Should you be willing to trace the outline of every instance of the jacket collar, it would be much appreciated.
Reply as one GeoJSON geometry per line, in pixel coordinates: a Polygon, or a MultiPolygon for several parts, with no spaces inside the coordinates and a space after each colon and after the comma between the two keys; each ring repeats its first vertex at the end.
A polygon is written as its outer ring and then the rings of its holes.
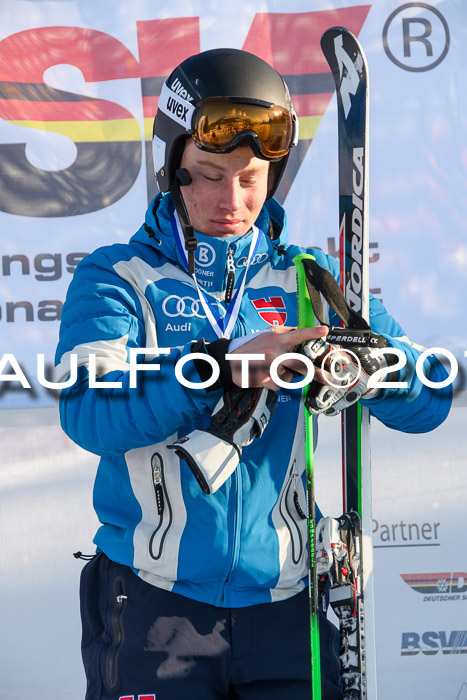
{"type": "MultiPolygon", "coordinates": [[[[224,290],[227,272],[227,257],[229,249],[232,250],[236,279],[245,268],[252,236],[251,232],[239,237],[212,237],[195,231],[198,244],[195,259],[196,276],[199,283],[209,292],[218,292],[224,290]]],[[[158,194],[150,204],[146,213],[145,223],[130,240],[152,245],[170,261],[185,269],[184,262],[177,248],[173,234],[172,221],[174,206],[170,194],[158,194]]],[[[267,200],[256,222],[257,226],[263,230],[264,234],[261,238],[252,268],[256,271],[269,260],[274,251],[274,245],[287,243],[286,214],[281,205],[275,200],[267,200]],[[280,231],[278,237],[272,242],[268,235],[270,218],[276,223],[274,228],[280,231]]]]}

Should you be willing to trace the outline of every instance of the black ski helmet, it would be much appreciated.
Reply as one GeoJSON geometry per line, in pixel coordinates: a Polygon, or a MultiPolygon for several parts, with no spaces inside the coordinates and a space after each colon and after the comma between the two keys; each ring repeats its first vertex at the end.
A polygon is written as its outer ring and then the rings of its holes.
{"type": "MultiPolygon", "coordinates": [[[[155,176],[160,190],[165,193],[171,189],[176,171],[179,166],[186,139],[192,135],[192,118],[196,107],[216,97],[230,102],[269,107],[275,105],[287,111],[291,118],[294,131],[290,146],[296,145],[298,137],[298,120],[294,112],[288,88],[280,74],[261,58],[246,51],[228,48],[222,48],[205,51],[187,58],[173,70],[163,86],[153,127],[153,155],[155,176]]],[[[288,160],[288,153],[277,159],[261,155],[251,131],[240,135],[231,150],[247,140],[256,156],[270,161],[267,198],[271,198],[276,191],[288,160]]]]}

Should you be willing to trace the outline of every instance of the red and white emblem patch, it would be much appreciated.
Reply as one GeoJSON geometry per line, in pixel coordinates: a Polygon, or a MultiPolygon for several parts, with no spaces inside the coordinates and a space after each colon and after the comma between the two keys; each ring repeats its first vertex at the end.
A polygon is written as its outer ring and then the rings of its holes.
{"type": "Polygon", "coordinates": [[[258,312],[262,320],[272,326],[281,326],[285,324],[287,317],[287,313],[284,301],[281,296],[270,296],[272,297],[262,299],[252,300],[252,304],[258,312]]]}

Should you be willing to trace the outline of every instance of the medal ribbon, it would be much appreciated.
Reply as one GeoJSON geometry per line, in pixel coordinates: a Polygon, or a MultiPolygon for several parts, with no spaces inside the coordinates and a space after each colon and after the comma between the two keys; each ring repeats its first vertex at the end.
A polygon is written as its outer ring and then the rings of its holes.
{"type": "MultiPolygon", "coordinates": [[[[252,228],[253,233],[248,256],[246,267],[240,284],[227,308],[224,318],[221,317],[205,292],[199,285],[195,274],[192,275],[198,294],[198,296],[206,316],[218,338],[230,338],[234,326],[237,319],[244,291],[248,271],[259,247],[263,231],[254,224],[252,228]]],[[[182,242],[184,238],[179,218],[177,212],[175,212],[171,222],[174,237],[178,251],[184,262],[186,270],[188,269],[188,262],[187,255],[182,242]]]]}

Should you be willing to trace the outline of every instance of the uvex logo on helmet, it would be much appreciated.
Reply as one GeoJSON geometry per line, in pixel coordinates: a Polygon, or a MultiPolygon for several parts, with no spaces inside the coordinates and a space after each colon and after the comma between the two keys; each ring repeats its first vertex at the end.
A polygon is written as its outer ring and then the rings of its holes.
{"type": "Polygon", "coordinates": [[[193,98],[183,86],[180,82],[178,78],[175,78],[171,85],[171,90],[184,99],[192,103],[193,98]]]}
{"type": "Polygon", "coordinates": [[[175,92],[164,82],[159,100],[159,109],[165,114],[182,126],[188,130],[191,126],[193,112],[195,108],[189,101],[185,100],[182,96],[175,92]]]}
{"type": "Polygon", "coordinates": [[[281,296],[271,296],[273,297],[252,300],[253,307],[258,311],[260,318],[270,325],[275,326],[281,326],[285,324],[287,317],[287,313],[284,301],[281,296]]]}

